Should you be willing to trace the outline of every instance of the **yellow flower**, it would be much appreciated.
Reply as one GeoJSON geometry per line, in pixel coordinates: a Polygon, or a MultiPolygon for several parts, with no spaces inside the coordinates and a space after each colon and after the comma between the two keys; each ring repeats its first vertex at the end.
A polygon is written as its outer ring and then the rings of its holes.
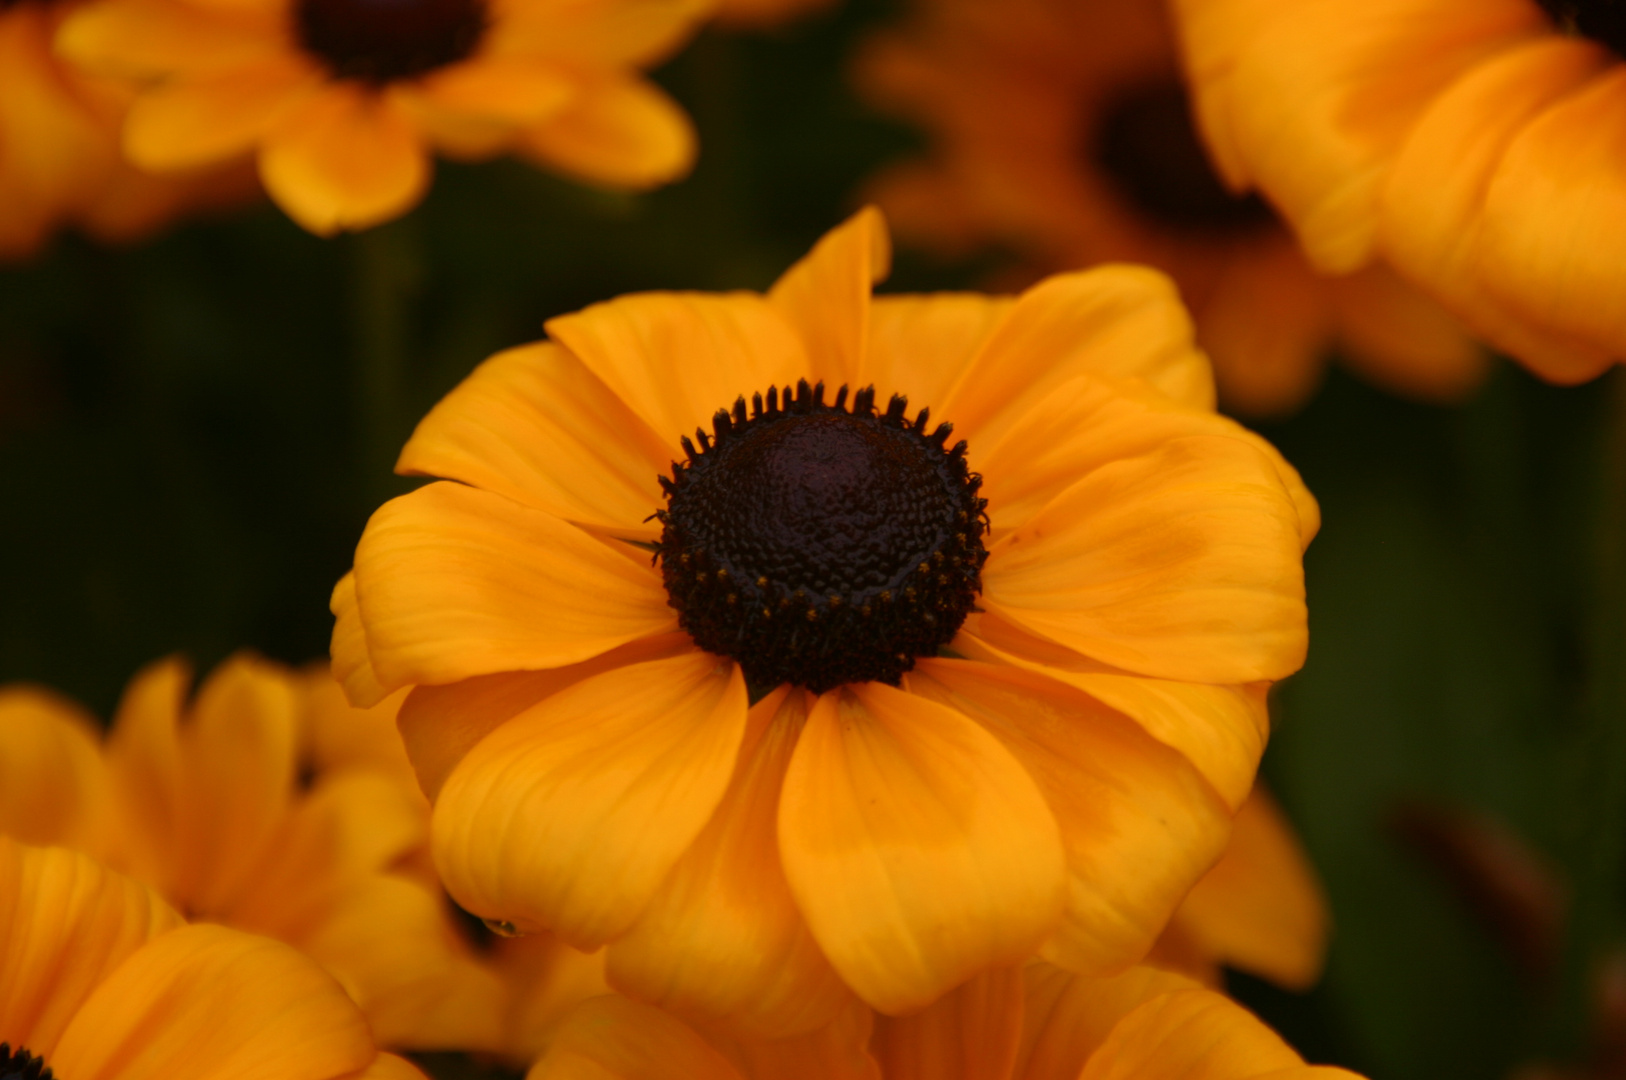
{"type": "Polygon", "coordinates": [[[681,109],[635,70],[665,54],[686,35],[702,10],[702,0],[423,0],[383,6],[363,0],[98,0],[69,18],[58,39],[59,49],[94,69],[144,78],[148,83],[132,105],[124,130],[124,148],[134,163],[158,172],[253,155],[271,198],[305,228],[321,234],[366,227],[403,214],[420,199],[430,180],[430,150],[468,159],[510,152],[594,183],[635,188],[657,185],[687,172],[694,153],[693,133],[681,109]]]}
{"type": "Polygon", "coordinates": [[[1612,4],[1598,0],[1318,0],[1285,6],[1250,0],[1177,0],[1175,6],[1206,137],[1233,186],[1257,185],[1293,223],[1311,260],[1329,272],[1345,272],[1383,257],[1461,316],[1474,331],[1551,381],[1576,382],[1593,377],[1626,354],[1626,272],[1615,257],[1626,229],[1626,153],[1620,149],[1626,128],[1626,32],[1612,4]]]}
{"type": "Polygon", "coordinates": [[[934,0],[916,7],[912,20],[872,41],[859,68],[860,81],[876,103],[922,123],[932,143],[929,158],[896,166],[877,179],[872,192],[908,239],[952,252],[991,242],[1004,243],[1040,273],[1116,260],[1147,263],[1172,275],[1194,314],[1198,342],[1212,357],[1222,402],[1251,414],[1282,413],[1300,406],[1320,382],[1324,355],[1333,344],[1359,373],[1396,392],[1428,399],[1453,399],[1478,383],[1484,358],[1446,313],[1378,266],[1342,278],[1317,275],[1263,201],[1231,195],[1218,179],[1199,144],[1177,68],[1175,44],[1161,0],[1015,0],[993,6],[976,0],[934,0]]]}
{"type": "Polygon", "coordinates": [[[918,1014],[895,1020],[853,1009],[828,1027],[803,1037],[769,1042],[743,1042],[687,1026],[659,1010],[616,996],[586,1001],[568,1017],[548,1053],[527,1073],[527,1080],[1011,1080],[1319,1080],[1358,1080],[1344,1069],[1310,1066],[1258,1019],[1223,996],[1156,969],[1139,967],[1110,979],[1081,978],[1043,964],[988,973],[918,1014]]]}
{"type": "Polygon", "coordinates": [[[366,1020],[335,981],[306,957],[278,942],[218,926],[188,925],[151,890],[69,850],[29,848],[0,836],[0,1076],[116,1080],[152,1077],[229,1078],[305,1077],[311,1080],[422,1080],[422,1074],[402,1059],[377,1052],[366,1020]]]}
{"type": "Polygon", "coordinates": [[[381,1043],[409,1048],[496,1047],[502,1040],[497,1014],[503,991],[496,974],[479,964],[450,921],[438,882],[413,862],[427,841],[428,807],[409,776],[362,768],[317,768],[301,783],[301,742],[327,725],[302,679],[276,665],[240,656],[222,665],[187,703],[190,674],[174,660],[154,665],[131,682],[106,742],[77,708],[41,691],[18,686],[0,691],[0,833],[30,842],[72,845],[151,885],[187,916],[267,935],[297,947],[332,972],[361,1006],[381,1043]]]}
{"type": "Polygon", "coordinates": [[[334,672],[359,704],[412,685],[399,720],[408,751],[434,804],[433,854],[449,890],[467,910],[607,952],[610,981],[644,999],[762,1033],[811,1030],[858,996],[883,1012],[917,1009],[987,967],[1017,962],[1037,949],[1079,971],[1117,970],[1144,955],[1183,896],[1219,855],[1266,738],[1265,686],[1299,667],[1306,647],[1300,552],[1318,524],[1314,499],[1270,445],[1212,412],[1212,379],[1169,281],[1149,269],[1119,266],[1054,277],[1014,299],[963,294],[870,298],[887,261],[885,226],[871,209],[832,232],[766,294],[651,293],[624,297],[548,323],[551,340],[494,356],[427,416],[401,455],[401,472],[442,477],[376,512],[335,595],[334,672]]]}

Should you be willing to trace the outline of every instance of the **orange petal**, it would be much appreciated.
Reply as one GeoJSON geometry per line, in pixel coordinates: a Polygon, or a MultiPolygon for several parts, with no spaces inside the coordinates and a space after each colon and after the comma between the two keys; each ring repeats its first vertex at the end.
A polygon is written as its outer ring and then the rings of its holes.
{"type": "Polygon", "coordinates": [[[288,45],[275,21],[245,10],[232,11],[171,0],[113,0],[79,7],[64,20],[56,39],[57,52],[92,70],[132,76],[174,75],[224,71],[288,57],[288,45]]]}
{"type": "Polygon", "coordinates": [[[696,138],[692,124],[680,106],[653,84],[633,77],[596,83],[583,87],[578,98],[552,118],[525,133],[519,148],[543,165],[575,176],[586,182],[615,188],[648,189],[680,178],[691,170],[696,154],[696,138]]]}
{"type": "MultiPolygon", "coordinates": [[[[883,402],[893,393],[906,394],[915,408],[931,407],[935,416],[954,382],[1009,312],[1014,300],[973,293],[938,293],[918,296],[900,295],[875,297],[869,310],[870,337],[865,367],[857,385],[875,385],[883,402]]],[[[939,421],[955,421],[955,416],[939,415],[939,421]]]]}
{"type": "Polygon", "coordinates": [[[344,1079],[347,1080],[428,1080],[425,1074],[409,1061],[393,1054],[381,1053],[363,1070],[344,1079]]]}
{"type": "Polygon", "coordinates": [[[1038,514],[994,545],[985,569],[982,603],[991,612],[1064,646],[1133,672],[1190,682],[1241,683],[1284,677],[1301,667],[1307,649],[1299,514],[1269,458],[1246,440],[1221,435],[1194,435],[1168,441],[1141,457],[1116,461],[1094,471],[1056,497],[1038,514]]]}
{"type": "Polygon", "coordinates": [[[114,873],[82,855],[59,848],[33,850],[0,835],[0,1040],[52,1059],[51,1065],[61,1068],[54,1058],[59,1038],[86,999],[105,978],[148,939],[182,924],[181,918],[148,887],[114,873]]]}
{"type": "Polygon", "coordinates": [[[261,179],[273,200],[299,224],[317,235],[331,235],[342,230],[367,228],[404,213],[421,198],[431,180],[429,162],[422,138],[402,108],[391,99],[349,81],[333,84],[288,113],[264,138],[259,159],[261,179]]]}
{"type": "Polygon", "coordinates": [[[1172,399],[1200,408],[1213,407],[1213,385],[1207,359],[1192,346],[1192,325],[1169,278],[1149,268],[1114,265],[1051,277],[1022,294],[945,397],[941,413],[976,450],[992,444],[1059,385],[1084,373],[1140,379],[1172,399]]]}
{"type": "Polygon", "coordinates": [[[468,61],[440,68],[423,77],[417,84],[417,90],[431,107],[451,113],[513,125],[534,124],[564,108],[578,92],[578,82],[557,65],[516,57],[483,55],[468,61]]]}
{"type": "Polygon", "coordinates": [[[1175,925],[1206,954],[1223,963],[1269,979],[1288,990],[1302,991],[1314,984],[1321,972],[1327,944],[1329,918],[1326,899],[1313,868],[1285,817],[1263,788],[1257,788],[1238,814],[1224,856],[1194,888],[1175,917],[1175,925]]]}
{"type": "Polygon", "coordinates": [[[1369,381],[1399,395],[1428,402],[1451,403],[1460,401],[1481,384],[1488,370],[1488,354],[1468,336],[1467,329],[1436,302],[1397,277],[1387,266],[1376,264],[1354,275],[1329,282],[1345,365],[1369,381]]]}
{"type": "Polygon", "coordinates": [[[834,1021],[811,1033],[786,1039],[734,1041],[723,1039],[712,1028],[708,1033],[713,1045],[724,1051],[751,1080],[882,1080],[882,1075],[868,1049],[875,1024],[875,1013],[852,997],[834,1021]]]}
{"type": "Polygon", "coordinates": [[[123,146],[131,161],[144,169],[157,171],[183,169],[215,162],[250,151],[281,116],[319,86],[320,74],[303,65],[280,58],[248,67],[163,83],[136,97],[126,118],[123,146]]]}
{"type": "Polygon", "coordinates": [[[504,351],[484,362],[421,420],[395,467],[402,474],[442,477],[485,489],[581,525],[611,531],[620,536],[653,539],[660,529],[644,520],[665,501],[655,477],[669,470],[672,453],[667,439],[657,436],[573,355],[556,344],[545,342],[504,351]]]}
{"type": "Polygon", "coordinates": [[[907,679],[909,690],[964,714],[1000,740],[1038,786],[1058,824],[1067,864],[1067,906],[1059,932],[1047,944],[1044,955],[1072,969],[1097,974],[1121,969],[1143,957],[1188,891],[1221,855],[1229,833],[1231,812],[1185,758],[1152,739],[1130,720],[1073,689],[1033,674],[971,661],[927,659],[907,679]]]}
{"type": "Polygon", "coordinates": [[[586,1001],[565,1020],[546,1055],[526,1074],[526,1080],[743,1080],[741,1075],[727,1060],[694,1031],[662,1011],[618,996],[605,996],[586,1001]]]}
{"type": "Polygon", "coordinates": [[[890,245],[884,220],[874,207],[866,207],[818,240],[812,250],[782,275],[768,293],[769,300],[797,330],[806,346],[810,381],[824,380],[833,389],[848,384],[855,391],[870,382],[865,363],[869,333],[872,284],[886,277],[890,264],[890,245]]]}
{"type": "Polygon", "coordinates": [[[557,4],[541,5],[520,0],[492,0],[491,51],[503,55],[518,54],[562,60],[572,66],[597,68],[649,67],[671,53],[712,11],[710,0],[620,0],[613,4],[557,4]]]}
{"type": "Polygon", "coordinates": [[[13,686],[0,689],[0,833],[25,843],[94,847],[106,819],[107,780],[101,757],[99,728],[95,720],[72,702],[40,687],[13,686]]]}
{"type": "Polygon", "coordinates": [[[1549,378],[1575,382],[1605,370],[1611,359],[1607,351],[1575,340],[1541,321],[1524,319],[1485,287],[1480,239],[1485,222],[1486,196],[1512,140],[1538,116],[1595,76],[1604,58],[1594,44],[1575,38],[1550,34],[1480,64],[1437,98],[1403,145],[1384,192],[1380,239],[1385,255],[1406,275],[1419,282],[1500,349],[1513,354],[1549,378]]]}
{"type": "Polygon", "coordinates": [[[872,1048],[885,1080],[985,1080],[1010,1076],[1023,1022],[1024,977],[1019,966],[988,970],[916,1014],[900,1018],[879,1017],[872,1048]]]}
{"type": "Polygon", "coordinates": [[[1241,806],[1252,789],[1257,768],[1269,735],[1268,684],[1219,685],[1151,679],[1114,670],[1073,651],[1036,637],[996,617],[983,614],[952,643],[955,651],[969,658],[1013,665],[1069,684],[1133,719],[1157,740],[1175,749],[1192,762],[1233,810],[1241,806]]]}
{"type": "Polygon", "coordinates": [[[1055,820],[1027,771],[988,732],[958,712],[881,684],[868,682],[823,695],[816,704],[786,776],[779,812],[779,836],[786,875],[797,901],[830,961],[859,995],[880,1011],[899,1012],[921,1007],[985,968],[1020,961],[1055,929],[1062,908],[1065,868],[1055,820]]]}
{"type": "Polygon", "coordinates": [[[1142,965],[1110,978],[1080,976],[1043,962],[1030,964],[1024,969],[1025,1003],[1022,1037],[1015,1066],[1010,1075],[1018,1080],[1075,1080],[1086,1061],[1097,1050],[1119,1020],[1145,1001],[1172,991],[1197,988],[1197,984],[1185,976],[1142,965]]]}
{"type": "Polygon", "coordinates": [[[715,294],[665,292],[628,295],[547,322],[548,333],[575,354],[677,454],[679,437],[693,437],[697,427],[710,432],[715,412],[732,407],[737,398],[793,382],[807,373],[807,362],[801,345],[790,326],[760,297],[749,293],[715,294]]]}
{"type": "Polygon", "coordinates": [[[811,1030],[829,1023],[851,996],[822,955],[792,899],[782,868],[775,825],[784,775],[806,719],[807,694],[783,686],[752,707],[734,778],[715,814],[668,877],[632,930],[608,947],[608,974],[612,983],[625,992],[676,1013],[715,1022],[744,1037],[774,1039],[811,1030]]]}
{"type": "Polygon", "coordinates": [[[366,1067],[377,1054],[365,1020],[337,983],[310,959],[283,943],[214,925],[196,923],[159,936],[128,958],[87,1000],[67,1028],[51,1058],[52,1069],[77,1080],[160,1080],[181,1075],[207,1080],[289,1077],[336,1077],[366,1067]]]}
{"type": "Polygon", "coordinates": [[[391,693],[381,685],[373,669],[356,595],[355,574],[351,571],[338,581],[331,596],[330,609],[336,620],[331,640],[332,674],[343,688],[349,702],[356,707],[374,707],[391,693]]]}
{"type": "Polygon", "coordinates": [[[529,929],[552,929],[576,946],[591,948],[626,931],[714,812],[727,788],[744,731],[747,710],[743,678],[736,665],[697,651],[671,658],[633,665],[590,678],[548,699],[500,727],[472,749],[448,779],[437,800],[433,824],[435,860],[449,890],[467,910],[529,929]]]}
{"type": "Polygon", "coordinates": [[[164,890],[176,880],[172,867],[177,857],[177,835],[184,809],[180,801],[185,775],[178,723],[191,683],[191,672],[183,662],[173,658],[153,664],[136,675],[127,686],[106,740],[105,754],[115,806],[113,819],[118,825],[114,843],[106,852],[110,864],[164,890]]]}
{"type": "Polygon", "coordinates": [[[667,631],[675,621],[658,576],[553,515],[526,508],[497,495],[451,483],[435,483],[391,501],[374,514],[357,549],[357,591],[373,668],[386,689],[414,683],[443,684],[487,673],[557,667],[585,660],[631,640],[667,631]]]}

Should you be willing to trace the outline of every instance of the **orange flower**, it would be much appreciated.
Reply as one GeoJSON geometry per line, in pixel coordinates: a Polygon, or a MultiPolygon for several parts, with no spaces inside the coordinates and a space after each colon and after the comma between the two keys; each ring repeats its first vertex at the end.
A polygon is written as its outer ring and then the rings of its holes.
{"type": "Polygon", "coordinates": [[[147,887],[109,871],[83,855],[60,849],[31,849],[0,836],[0,1030],[0,1077],[121,1080],[160,1076],[209,1078],[295,1076],[323,1080],[423,1080],[421,1073],[401,1059],[377,1052],[365,1019],[330,976],[287,945],[218,926],[189,925],[147,887]]]}
{"type": "Polygon", "coordinates": [[[934,0],[916,6],[914,19],[872,42],[858,73],[874,101],[923,125],[932,141],[929,158],[895,167],[878,178],[872,192],[911,240],[951,252],[996,242],[1015,250],[1038,273],[1118,260],[1148,263],[1172,275],[1195,316],[1198,342],[1213,359],[1222,402],[1252,414],[1283,413],[1301,405],[1321,380],[1324,354],[1333,346],[1363,375],[1398,393],[1429,399],[1456,398],[1478,383],[1484,358],[1445,313],[1378,267],[1340,278],[1315,274],[1264,202],[1231,195],[1216,177],[1196,137],[1178,74],[1174,40],[1161,0],[1014,0],[994,6],[975,0],[934,0]]]}
{"type": "Polygon", "coordinates": [[[1293,470],[1266,443],[1213,412],[1210,374],[1168,280],[1145,268],[1113,267],[1052,278],[1019,297],[870,295],[887,262],[885,227],[867,210],[828,236],[766,294],[627,296],[548,323],[551,340],[494,356],[427,416],[401,455],[401,472],[445,477],[379,509],[335,593],[334,670],[358,704],[411,685],[399,724],[434,811],[434,856],[451,893],[468,911],[607,951],[611,982],[651,1001],[772,1034],[817,1028],[856,995],[885,1012],[916,1009],[988,966],[1018,962],[1036,949],[1080,971],[1118,970],[1146,953],[1179,901],[1222,851],[1231,815],[1247,796],[1266,734],[1265,685],[1299,667],[1306,647],[1300,559],[1318,512],[1293,470]],[[955,423],[954,440],[915,409],[928,402],[955,423]]]}
{"type": "Polygon", "coordinates": [[[407,212],[429,186],[429,150],[469,159],[510,152],[594,183],[635,189],[665,183],[688,170],[694,151],[692,130],[680,109],[635,70],[661,57],[685,37],[703,9],[703,0],[415,0],[405,5],[380,5],[367,0],[97,0],[67,20],[58,47],[87,66],[147,80],[124,125],[124,149],[138,166],[162,172],[256,154],[260,176],[273,199],[306,229],[322,234],[367,227],[407,212]]]}
{"type": "Polygon", "coordinates": [[[527,1080],[982,1080],[1276,1080],[1358,1080],[1346,1070],[1310,1066],[1259,1020],[1221,995],[1145,966],[1111,979],[1080,978],[1043,964],[988,973],[922,1012],[903,1019],[890,1019],[855,1010],[813,1035],[767,1043],[739,1042],[710,1030],[690,1028],[658,1010],[622,998],[606,997],[585,1002],[568,1018],[546,1056],[529,1071],[527,1080]]]}
{"type": "Polygon", "coordinates": [[[71,5],[64,0],[23,0],[0,7],[0,132],[0,260],[31,256],[60,225],[75,224],[102,240],[134,240],[160,228],[184,210],[237,204],[251,198],[257,186],[237,170],[202,170],[163,179],[140,172],[123,161],[118,150],[118,128],[129,100],[129,89],[115,81],[90,77],[59,61],[52,53],[52,38],[71,5]]]}
{"type": "Polygon", "coordinates": [[[1460,315],[1476,332],[1554,382],[1578,382],[1595,376],[1626,354],[1626,274],[1615,257],[1626,221],[1623,136],[1626,131],[1626,31],[1613,4],[1592,0],[1315,0],[1285,6],[1249,0],[1177,0],[1175,6],[1207,140],[1232,185],[1257,185],[1291,220],[1312,262],[1330,272],[1346,272],[1384,258],[1460,315]]]}
{"type": "Polygon", "coordinates": [[[300,746],[308,725],[326,726],[295,675],[263,661],[238,656],[214,672],[188,704],[189,673],[174,660],[156,665],[133,679],[106,741],[80,710],[48,693],[21,686],[0,690],[0,832],[29,842],[73,845],[153,886],[191,919],[216,922],[274,937],[301,949],[333,973],[362,1007],[381,1042],[410,1048],[496,1047],[502,1040],[497,1013],[503,991],[495,974],[482,967],[460,939],[445,909],[439,884],[409,864],[427,840],[428,807],[410,779],[371,769],[316,768],[302,786],[300,746]]]}

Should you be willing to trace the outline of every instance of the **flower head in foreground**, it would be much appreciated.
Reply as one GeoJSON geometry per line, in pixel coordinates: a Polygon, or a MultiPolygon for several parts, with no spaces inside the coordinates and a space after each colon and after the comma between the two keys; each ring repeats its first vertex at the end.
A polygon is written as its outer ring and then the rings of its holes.
{"type": "Polygon", "coordinates": [[[258,0],[221,4],[205,0],[96,0],[67,20],[58,47],[89,68],[145,80],[124,125],[124,149],[137,166],[161,172],[253,155],[271,198],[306,229],[323,234],[366,227],[401,215],[418,201],[429,183],[431,150],[466,159],[513,153],[592,183],[637,189],[669,181],[687,171],[695,151],[692,130],[680,109],[636,71],[677,46],[703,11],[701,0],[416,0],[382,5],[366,0],[258,0]]]}
{"type": "Polygon", "coordinates": [[[320,699],[306,680],[271,663],[238,656],[212,674],[189,703],[189,673],[176,661],[157,664],[132,680],[106,741],[77,707],[42,691],[20,686],[0,689],[0,832],[25,842],[71,845],[152,886],[190,919],[218,923],[273,937],[296,947],[326,967],[362,1007],[375,1034],[386,1045],[414,1048],[495,1047],[502,1043],[497,1009],[503,992],[496,974],[482,966],[455,930],[437,882],[415,858],[427,841],[428,810],[410,777],[374,769],[318,767],[302,780],[301,745],[337,741],[309,735],[339,718],[315,706],[320,699]]]}
{"type": "Polygon", "coordinates": [[[804,1037],[763,1043],[744,1042],[685,1025],[651,1007],[613,996],[586,1001],[567,1019],[548,1054],[528,1073],[527,1080],[1026,1080],[1334,1080],[1359,1080],[1343,1069],[1309,1066],[1268,1027],[1225,997],[1153,968],[1136,968],[1110,979],[1079,978],[1042,963],[988,973],[918,1014],[894,1020],[855,1010],[823,1030],[804,1037]]]}
{"type": "Polygon", "coordinates": [[[1144,262],[1170,273],[1195,315],[1198,342],[1212,358],[1222,402],[1251,414],[1278,413],[1299,407],[1320,382],[1326,350],[1335,342],[1348,363],[1375,382],[1409,396],[1440,400],[1458,396],[1478,382],[1484,358],[1446,313],[1379,267],[1339,278],[1316,274],[1263,200],[1231,195],[1215,174],[1199,142],[1178,72],[1173,35],[1161,0],[1019,0],[992,6],[975,0],[938,0],[917,6],[911,20],[871,42],[858,72],[871,99],[924,125],[933,144],[930,159],[898,165],[879,178],[872,192],[908,239],[953,249],[1002,242],[1043,272],[1110,260],[1144,262]]]}
{"type": "Polygon", "coordinates": [[[67,849],[31,849],[0,836],[0,1042],[0,1076],[32,1079],[113,1080],[171,1076],[211,1080],[255,1080],[297,1076],[317,1080],[422,1080],[422,1074],[400,1058],[378,1053],[366,1020],[337,983],[312,961],[284,944],[223,927],[187,924],[150,889],[67,849]]]}
{"type": "Polygon", "coordinates": [[[433,809],[433,855],[450,892],[469,911],[606,952],[611,983],[649,1001],[760,1033],[811,1030],[858,997],[885,1012],[917,1009],[989,966],[1017,963],[1037,949],[1079,971],[1119,970],[1146,953],[1183,896],[1220,854],[1266,739],[1265,687],[1300,666],[1306,645],[1300,552],[1317,527],[1317,505],[1271,446],[1213,412],[1210,373],[1167,278],[1122,265],[1055,277],[1012,299],[967,294],[871,298],[888,256],[880,216],[866,210],[826,237],[766,294],[655,293],[623,297],[548,323],[551,340],[494,356],[429,414],[402,453],[400,471],[442,477],[376,512],[335,595],[334,670],[356,703],[411,685],[398,722],[433,809]]]}
{"type": "Polygon", "coordinates": [[[1348,272],[1382,257],[1461,316],[1474,331],[1551,381],[1574,382],[1592,378],[1626,355],[1626,270],[1615,254],[1626,239],[1626,23],[1612,0],[1322,0],[1286,5],[1247,0],[1179,0],[1174,4],[1205,135],[1230,183],[1262,189],[1293,223],[1312,262],[1329,272],[1348,272]]]}

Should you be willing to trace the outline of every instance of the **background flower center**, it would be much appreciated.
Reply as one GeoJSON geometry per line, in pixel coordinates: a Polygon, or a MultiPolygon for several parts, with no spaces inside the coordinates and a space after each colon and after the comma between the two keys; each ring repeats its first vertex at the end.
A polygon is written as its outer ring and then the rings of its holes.
{"type": "Polygon", "coordinates": [[[53,1074],[41,1059],[22,1047],[13,1050],[7,1042],[0,1042],[0,1080],[53,1080],[53,1074]]]}
{"type": "Polygon", "coordinates": [[[296,8],[297,32],[303,48],[319,57],[338,77],[362,79],[378,83],[419,75],[470,56],[480,41],[488,22],[484,0],[300,0],[296,8]]]}

